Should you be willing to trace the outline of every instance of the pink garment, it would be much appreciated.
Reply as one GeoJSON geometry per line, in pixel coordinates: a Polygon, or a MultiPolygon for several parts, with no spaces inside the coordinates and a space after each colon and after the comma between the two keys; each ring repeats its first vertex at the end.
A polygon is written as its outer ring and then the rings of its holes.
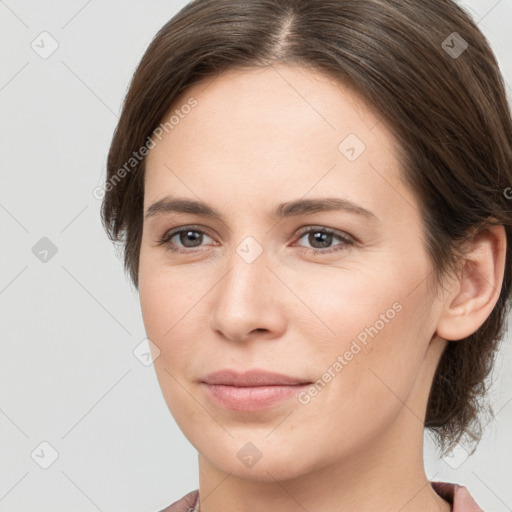
{"type": "Polygon", "coordinates": [[[452,512],[484,512],[477,504],[464,486],[461,486],[455,483],[435,482],[431,482],[431,485],[438,494],[452,505],[452,512]]]}
{"type": "MultiPolygon", "coordinates": [[[[442,482],[430,482],[436,493],[452,505],[451,512],[483,512],[471,496],[466,488],[457,484],[442,482]]],[[[197,489],[189,493],[179,500],[160,512],[200,512],[199,505],[199,493],[197,489]]]]}
{"type": "Polygon", "coordinates": [[[160,512],[199,512],[199,493],[197,489],[192,491],[187,494],[182,498],[169,506],[160,512]]]}

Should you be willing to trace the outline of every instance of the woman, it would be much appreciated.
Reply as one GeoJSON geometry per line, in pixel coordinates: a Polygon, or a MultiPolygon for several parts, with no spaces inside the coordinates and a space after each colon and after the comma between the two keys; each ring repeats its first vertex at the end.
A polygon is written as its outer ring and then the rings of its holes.
{"type": "Polygon", "coordinates": [[[477,443],[481,433],[479,418],[486,381],[503,333],[511,282],[511,218],[506,190],[512,182],[512,123],[502,78],[490,46],[467,14],[451,0],[391,0],[196,0],[185,7],[158,32],[135,72],[110,149],[102,215],[109,237],[124,244],[125,266],[137,290],[160,386],[172,415],[199,455],[199,488],[166,509],[208,512],[259,511],[481,511],[466,488],[449,482],[429,482],[423,467],[423,429],[433,432],[445,454],[463,439],[477,443]]]}

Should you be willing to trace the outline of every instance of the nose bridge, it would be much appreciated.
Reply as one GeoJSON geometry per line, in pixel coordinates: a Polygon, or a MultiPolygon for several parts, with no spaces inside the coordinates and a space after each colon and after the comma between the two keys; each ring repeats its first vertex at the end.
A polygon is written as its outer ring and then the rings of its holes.
{"type": "Polygon", "coordinates": [[[249,308],[256,303],[263,299],[265,294],[269,292],[271,284],[269,280],[270,271],[267,266],[269,262],[268,261],[267,253],[260,244],[250,237],[246,237],[242,242],[235,247],[227,261],[226,265],[229,271],[220,284],[219,291],[223,297],[240,305],[241,308],[249,308]]]}
{"type": "Polygon", "coordinates": [[[216,288],[216,294],[213,302],[214,306],[211,322],[211,327],[215,330],[221,331],[227,337],[234,339],[241,339],[255,329],[274,330],[278,328],[279,319],[281,315],[273,299],[275,295],[274,284],[275,278],[267,266],[269,262],[268,254],[254,237],[247,236],[234,249],[226,261],[226,272],[216,288]]]}

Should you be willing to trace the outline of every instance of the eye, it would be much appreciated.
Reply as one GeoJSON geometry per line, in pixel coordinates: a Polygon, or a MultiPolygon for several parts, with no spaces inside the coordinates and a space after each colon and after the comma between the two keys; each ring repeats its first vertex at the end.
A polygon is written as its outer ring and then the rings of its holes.
{"type": "Polygon", "coordinates": [[[355,242],[353,238],[341,232],[337,232],[328,228],[322,227],[310,227],[301,232],[299,240],[303,238],[307,235],[307,241],[314,247],[305,249],[307,249],[315,254],[320,253],[329,253],[347,249],[355,244],[355,242]],[[342,242],[337,244],[331,250],[325,250],[326,248],[330,248],[334,239],[338,239],[342,242]]]}
{"type": "Polygon", "coordinates": [[[187,226],[166,232],[157,242],[157,246],[165,245],[167,249],[173,252],[187,253],[192,252],[194,248],[201,247],[201,242],[203,237],[206,236],[211,239],[204,231],[194,226],[187,226]],[[176,242],[178,242],[185,250],[178,248],[181,246],[176,247],[176,242]],[[176,238],[175,242],[171,241],[176,238]]]}

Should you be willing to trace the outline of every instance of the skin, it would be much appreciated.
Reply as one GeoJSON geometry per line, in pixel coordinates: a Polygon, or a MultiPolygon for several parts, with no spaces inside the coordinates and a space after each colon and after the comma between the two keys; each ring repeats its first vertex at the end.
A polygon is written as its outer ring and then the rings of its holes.
{"type": "Polygon", "coordinates": [[[467,256],[469,264],[433,295],[426,287],[433,271],[423,244],[420,208],[412,192],[402,182],[391,131],[354,91],[322,74],[303,67],[280,64],[263,68],[229,72],[187,88],[172,106],[177,109],[193,96],[198,104],[150,150],[146,164],[144,212],[155,202],[169,196],[204,201],[222,214],[226,222],[190,213],[167,212],[145,218],[139,268],[140,301],[147,335],[154,344],[155,367],[164,398],[179,427],[199,453],[201,512],[325,511],[448,512],[451,508],[430,486],[423,465],[423,426],[428,395],[436,366],[448,339],[458,340],[476,331],[494,308],[503,277],[505,235],[501,225],[476,237],[467,256]],[[402,307],[355,356],[305,405],[293,398],[260,412],[229,411],[211,401],[199,381],[209,373],[225,368],[243,369],[258,368],[316,381],[350,348],[353,340],[397,303],[402,307]],[[322,211],[276,220],[267,215],[279,203],[299,198],[343,197],[375,213],[376,221],[345,211],[322,211]],[[298,232],[306,226],[331,229],[358,240],[350,246],[334,236],[322,245],[315,236],[298,232]],[[337,147],[348,134],[355,134],[367,148],[352,162],[337,147]],[[192,225],[202,228],[196,243],[179,234],[162,246],[157,240],[172,229],[192,225]],[[236,252],[245,237],[253,236],[263,252],[250,264],[236,252]],[[242,463],[236,453],[250,441],[262,455],[252,468],[242,463]],[[189,252],[173,254],[169,246],[189,252]]]}

